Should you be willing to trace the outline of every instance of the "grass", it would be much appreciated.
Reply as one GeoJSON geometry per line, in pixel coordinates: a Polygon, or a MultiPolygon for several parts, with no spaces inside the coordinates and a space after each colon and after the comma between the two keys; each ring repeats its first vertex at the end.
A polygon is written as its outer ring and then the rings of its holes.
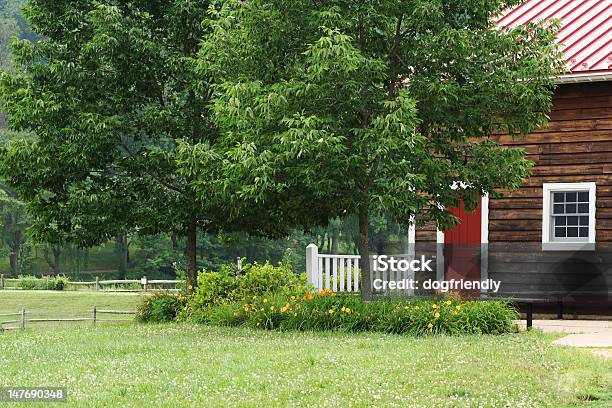
{"type": "Polygon", "coordinates": [[[609,406],[612,396],[607,390],[612,389],[612,362],[580,350],[554,347],[550,344],[552,337],[536,333],[500,336],[429,337],[417,338],[397,335],[365,334],[272,332],[242,328],[224,328],[183,324],[149,325],[132,323],[127,327],[105,327],[0,333],[0,386],[67,386],[70,406],[211,406],[401,406],[518,407],[609,406]]]}
{"type": "Polygon", "coordinates": [[[90,291],[42,291],[38,290],[32,291],[20,290],[16,291],[8,290],[0,291],[0,313],[7,313],[19,311],[23,306],[28,311],[60,312],[75,311],[83,311],[90,310],[95,306],[99,309],[132,310],[137,306],[140,301],[142,295],[131,293],[109,293],[90,291]]]}

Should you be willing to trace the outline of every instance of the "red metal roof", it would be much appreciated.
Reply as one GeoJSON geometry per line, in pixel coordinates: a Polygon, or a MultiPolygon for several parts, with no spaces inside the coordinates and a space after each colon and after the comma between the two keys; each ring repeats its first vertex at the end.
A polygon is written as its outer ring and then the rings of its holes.
{"type": "Polygon", "coordinates": [[[562,27],[557,35],[558,42],[560,43],[570,71],[569,75],[589,75],[612,72],[612,0],[528,0],[521,5],[503,12],[496,20],[499,25],[507,27],[514,27],[531,22],[536,22],[545,19],[559,19],[562,27]]]}

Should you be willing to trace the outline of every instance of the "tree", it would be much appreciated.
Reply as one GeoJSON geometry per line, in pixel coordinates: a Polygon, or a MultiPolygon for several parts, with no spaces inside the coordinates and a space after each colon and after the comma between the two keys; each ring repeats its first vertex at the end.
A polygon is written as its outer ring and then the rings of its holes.
{"type": "Polygon", "coordinates": [[[8,248],[9,252],[10,268],[12,275],[17,276],[21,271],[21,252],[25,239],[25,232],[28,225],[25,209],[25,205],[16,197],[15,192],[0,183],[0,226],[2,229],[0,236],[4,245],[8,248]]]}
{"type": "Polygon", "coordinates": [[[108,1],[31,0],[24,11],[33,31],[41,36],[41,40],[22,40],[13,44],[12,50],[19,69],[0,76],[0,99],[13,129],[33,131],[37,137],[34,141],[14,141],[3,149],[0,171],[6,179],[22,196],[32,217],[32,234],[35,239],[57,245],[68,243],[89,247],[112,239],[129,229],[141,234],[172,233],[186,235],[189,284],[195,287],[197,277],[196,258],[196,229],[212,231],[238,224],[237,228],[251,226],[245,213],[234,223],[212,188],[217,170],[214,147],[218,132],[211,122],[208,105],[213,92],[209,80],[196,73],[196,58],[200,41],[209,29],[209,8],[214,2],[190,0],[108,1]],[[203,177],[194,180],[195,167],[191,167],[189,157],[191,150],[199,152],[197,169],[203,177]],[[206,194],[196,197],[194,185],[206,194]]]}
{"type": "Polygon", "coordinates": [[[389,0],[385,1],[237,0],[228,2],[214,21],[214,33],[207,38],[200,59],[203,74],[214,76],[222,84],[214,105],[215,117],[231,149],[223,164],[244,197],[265,202],[268,191],[282,192],[290,190],[299,192],[286,209],[288,214],[307,207],[324,219],[343,214],[354,214],[358,217],[363,297],[372,298],[368,227],[371,214],[387,215],[406,228],[416,214],[420,223],[434,219],[441,229],[448,229],[459,221],[447,210],[464,200],[468,208],[475,208],[479,194],[494,193],[495,188],[517,188],[531,167],[521,150],[505,149],[489,138],[494,132],[526,133],[546,123],[554,85],[553,79],[562,66],[552,27],[531,25],[510,29],[495,29],[490,17],[504,8],[520,1],[484,0],[389,0]],[[323,201],[325,208],[312,208],[323,201]]]}

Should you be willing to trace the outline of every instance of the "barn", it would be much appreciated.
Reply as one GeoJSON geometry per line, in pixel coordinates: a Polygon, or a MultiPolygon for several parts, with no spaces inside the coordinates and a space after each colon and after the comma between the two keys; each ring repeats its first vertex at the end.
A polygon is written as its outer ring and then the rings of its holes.
{"type": "Polygon", "coordinates": [[[557,37],[567,62],[568,72],[557,79],[553,110],[547,127],[518,138],[502,135],[493,136],[505,146],[525,148],[529,159],[535,162],[531,175],[517,191],[502,191],[503,198],[482,197],[480,205],[473,213],[467,213],[462,207],[452,210],[462,220],[460,225],[444,233],[431,226],[416,229],[410,237],[418,249],[437,243],[437,279],[493,279],[501,282],[499,293],[492,294],[481,290],[470,294],[482,296],[496,296],[542,302],[592,303],[611,312],[612,264],[612,0],[530,0],[515,8],[504,12],[498,19],[498,25],[511,27],[542,19],[559,19],[561,27],[557,37]]]}

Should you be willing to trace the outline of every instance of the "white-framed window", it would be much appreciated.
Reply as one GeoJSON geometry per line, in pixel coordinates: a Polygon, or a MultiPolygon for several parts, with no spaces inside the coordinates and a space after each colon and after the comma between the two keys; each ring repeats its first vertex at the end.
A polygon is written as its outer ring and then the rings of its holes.
{"type": "Polygon", "coordinates": [[[576,250],[595,250],[596,220],[596,184],[591,182],[582,183],[543,183],[543,192],[542,249],[551,251],[576,250]]]}

